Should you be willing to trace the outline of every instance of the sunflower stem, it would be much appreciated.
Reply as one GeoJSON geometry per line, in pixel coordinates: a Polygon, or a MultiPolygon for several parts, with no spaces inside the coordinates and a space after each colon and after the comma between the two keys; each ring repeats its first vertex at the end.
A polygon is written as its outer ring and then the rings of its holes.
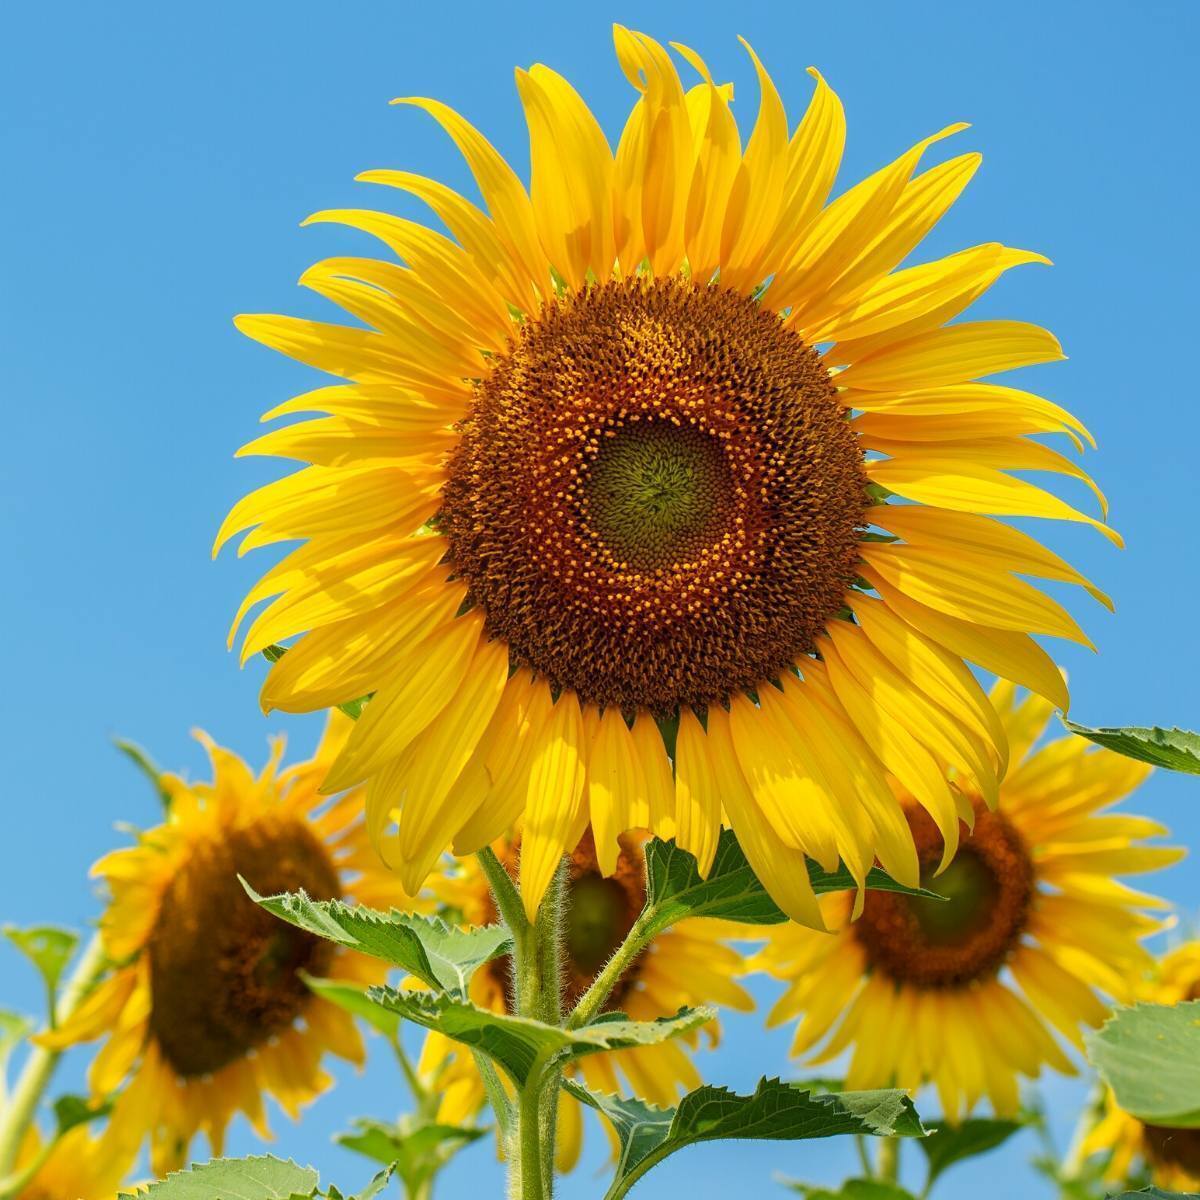
{"type": "MultiPolygon", "coordinates": [[[[8,1103],[0,1114],[0,1180],[8,1182],[26,1133],[36,1116],[38,1107],[63,1051],[34,1045],[31,1049],[8,1103]]],[[[51,1014],[50,1027],[60,1025],[71,1016],[105,969],[108,961],[99,933],[95,933],[63,987],[51,1014]]]]}
{"type": "Polygon", "coordinates": [[[899,1170],[900,1144],[899,1139],[895,1137],[884,1137],[880,1139],[876,1164],[876,1175],[879,1180],[889,1183],[897,1183],[899,1170]]]}
{"type": "Polygon", "coordinates": [[[652,939],[654,914],[649,909],[644,909],[621,944],[615,951],[591,985],[579,1000],[567,1019],[566,1028],[577,1029],[595,1019],[601,1012],[605,1002],[621,978],[652,939]]]}
{"type": "Polygon", "coordinates": [[[501,919],[513,935],[514,943],[523,941],[528,935],[530,927],[519,892],[510,875],[491,847],[486,847],[475,854],[488,882],[501,919]]]}

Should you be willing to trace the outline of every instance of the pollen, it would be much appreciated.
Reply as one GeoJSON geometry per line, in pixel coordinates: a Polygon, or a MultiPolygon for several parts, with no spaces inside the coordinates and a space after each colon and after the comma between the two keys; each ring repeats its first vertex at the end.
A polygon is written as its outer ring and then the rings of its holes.
{"type": "Polygon", "coordinates": [[[514,666],[529,666],[557,689],[573,688],[585,703],[670,714],[683,703],[699,708],[770,680],[810,650],[856,574],[860,530],[867,502],[862,454],[824,363],[776,315],[740,293],[677,279],[607,282],[546,303],[481,380],[449,469],[438,527],[450,541],[452,565],[485,615],[488,634],[507,643],[514,666]]]}

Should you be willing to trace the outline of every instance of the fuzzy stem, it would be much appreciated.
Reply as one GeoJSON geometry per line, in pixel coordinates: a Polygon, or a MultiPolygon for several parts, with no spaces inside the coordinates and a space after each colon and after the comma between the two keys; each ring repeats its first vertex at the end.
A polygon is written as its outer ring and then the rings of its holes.
{"type": "Polygon", "coordinates": [[[877,1178],[887,1183],[896,1183],[898,1179],[900,1150],[900,1143],[897,1137],[885,1137],[880,1139],[877,1157],[877,1178]]]}
{"type": "Polygon", "coordinates": [[[579,1000],[567,1020],[565,1028],[576,1029],[587,1024],[599,1015],[607,998],[633,962],[644,949],[653,936],[652,926],[654,915],[645,909],[635,922],[623,942],[616,950],[591,985],[579,1000]]]}
{"type": "MultiPolygon", "coordinates": [[[[11,1191],[8,1177],[14,1166],[25,1135],[36,1114],[38,1105],[53,1075],[63,1051],[32,1045],[9,1102],[0,1116],[0,1180],[4,1180],[5,1194],[11,1191]]],[[[98,933],[92,937],[63,988],[51,1015],[51,1027],[60,1024],[70,1017],[106,967],[108,960],[98,933]]]]}

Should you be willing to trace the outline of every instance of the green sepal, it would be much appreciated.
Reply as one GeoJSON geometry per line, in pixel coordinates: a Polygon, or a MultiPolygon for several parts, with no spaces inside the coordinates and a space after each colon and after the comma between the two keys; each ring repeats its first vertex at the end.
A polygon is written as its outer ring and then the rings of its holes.
{"type": "Polygon", "coordinates": [[[579,1029],[568,1030],[528,1018],[493,1012],[446,995],[401,991],[384,985],[371,988],[367,994],[378,1004],[415,1023],[478,1050],[502,1068],[518,1088],[523,1086],[540,1063],[563,1062],[592,1054],[658,1043],[691,1031],[713,1019],[716,1014],[712,1008],[681,1009],[675,1016],[649,1021],[633,1021],[620,1012],[608,1013],[579,1029]]]}
{"type": "Polygon", "coordinates": [[[334,1140],[339,1144],[368,1158],[385,1164],[399,1175],[405,1186],[406,1194],[418,1194],[425,1184],[441,1170],[460,1149],[485,1135],[487,1128],[459,1126],[425,1120],[416,1116],[405,1116],[396,1125],[364,1118],[354,1121],[352,1131],[336,1135],[334,1140]]]}
{"type": "Polygon", "coordinates": [[[301,1167],[293,1161],[267,1155],[242,1158],[220,1158],[176,1172],[136,1193],[120,1192],[120,1200],[139,1200],[144,1197],[150,1200],[294,1200],[311,1198],[319,1185],[319,1175],[312,1167],[301,1167]]]}
{"type": "MultiPolygon", "coordinates": [[[[677,846],[674,840],[651,839],[645,846],[647,893],[646,910],[651,915],[646,937],[655,936],[681,920],[704,916],[752,925],[775,925],[789,920],[754,873],[732,829],[722,829],[708,877],[701,877],[695,857],[677,846]]],[[[826,872],[809,859],[808,868],[815,893],[850,890],[858,886],[844,866],[835,872],[826,872]]],[[[936,892],[900,885],[879,868],[871,868],[866,879],[867,888],[940,899],[936,892]]]]}
{"type": "Polygon", "coordinates": [[[1118,1106],[1146,1123],[1175,1128],[1200,1128],[1200,1000],[1170,1005],[1139,1004],[1117,1010],[1101,1028],[1085,1035],[1089,1059],[1115,1095],[1118,1106]]]}
{"type": "Polygon", "coordinates": [[[1016,1133],[1029,1126],[1030,1122],[1022,1119],[970,1118],[955,1126],[944,1122],[918,1143],[926,1158],[928,1171],[925,1192],[929,1191],[937,1179],[952,1165],[988,1152],[1000,1146],[1016,1133]]]}
{"type": "Polygon", "coordinates": [[[78,946],[79,936],[70,930],[54,926],[34,926],[24,929],[9,925],[3,929],[5,937],[27,957],[41,975],[46,987],[52,1019],[58,984],[62,974],[78,946]]]}
{"type": "Polygon", "coordinates": [[[93,1105],[85,1095],[65,1094],[56,1098],[53,1103],[57,1135],[61,1136],[76,1126],[83,1125],[107,1116],[112,1110],[113,1105],[110,1100],[93,1105]]]}
{"type": "Polygon", "coordinates": [[[172,802],[171,794],[162,781],[162,771],[143,748],[130,740],[115,738],[113,743],[116,748],[128,757],[131,761],[147,778],[154,790],[164,810],[169,812],[172,802]]]}
{"type": "Polygon", "coordinates": [[[924,1137],[928,1135],[907,1093],[895,1089],[814,1095],[806,1087],[763,1077],[752,1095],[739,1095],[726,1089],[706,1085],[686,1095],[675,1108],[659,1109],[640,1100],[594,1092],[576,1081],[564,1081],[563,1088],[578,1100],[602,1113],[611,1123],[621,1146],[614,1179],[604,1200],[620,1200],[649,1169],[683,1147],[708,1141],[731,1139],[796,1140],[845,1135],[924,1137]]]}
{"type": "Polygon", "coordinates": [[[259,896],[244,879],[240,880],[250,898],[275,915],[300,929],[402,968],[431,987],[465,998],[472,974],[485,962],[512,951],[512,936],[500,924],[463,929],[440,918],[395,910],[384,912],[335,900],[312,900],[303,891],[267,897],[259,896]]]}
{"type": "Polygon", "coordinates": [[[1146,727],[1086,727],[1063,717],[1063,724],[1071,732],[1123,756],[1178,772],[1200,774],[1200,734],[1178,728],[1146,727]]]}

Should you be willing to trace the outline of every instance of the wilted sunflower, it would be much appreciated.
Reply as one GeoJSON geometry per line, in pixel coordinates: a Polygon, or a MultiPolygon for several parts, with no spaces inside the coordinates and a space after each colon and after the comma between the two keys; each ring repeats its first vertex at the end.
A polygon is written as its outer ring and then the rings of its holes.
{"type": "MultiPolygon", "coordinates": [[[[680,1008],[710,1003],[745,1012],[754,1008],[751,996],[734,980],[747,969],[744,958],[726,941],[731,935],[745,937],[745,928],[714,920],[694,919],[680,923],[655,939],[619,979],[605,1006],[605,1011],[622,1011],[638,1021],[674,1015],[680,1008]]],[[[615,870],[602,873],[590,831],[576,847],[568,862],[563,939],[564,1004],[568,1010],[579,1000],[631,929],[645,902],[645,865],[638,838],[622,837],[615,870]]],[[[674,1104],[682,1093],[700,1086],[702,1080],[688,1050],[696,1050],[700,1034],[693,1032],[684,1038],[583,1058],[570,1067],[591,1089],[611,1093],[622,1091],[618,1076],[623,1075],[632,1093],[658,1106],[674,1104]]],[[[438,1119],[457,1125],[471,1120],[486,1102],[483,1084],[472,1059],[459,1045],[433,1032],[426,1036],[420,1064],[421,1074],[443,1095],[438,1119]]],[[[431,877],[431,887],[441,902],[459,912],[466,924],[492,924],[499,918],[486,880],[474,860],[466,859],[455,869],[431,877]]],[[[480,1006],[495,1012],[510,1011],[512,994],[511,962],[501,957],[478,971],[471,982],[471,998],[480,1006]]],[[[556,1157],[559,1170],[571,1170],[579,1157],[582,1134],[582,1112],[579,1103],[564,1093],[560,1097],[556,1157]]],[[[517,868],[517,844],[497,842],[495,849],[514,875],[517,868]]],[[[715,1022],[704,1028],[710,1044],[716,1044],[720,1031],[715,1022]]]]}
{"type": "Polygon", "coordinates": [[[530,131],[530,191],[479,131],[439,101],[404,99],[437,119],[465,156],[488,211],[431,179],[386,169],[360,176],[425,200],[452,235],[366,209],[314,215],[377,236],[400,262],[338,256],[312,267],[301,280],[370,328],[262,314],[237,319],[247,336],[347,381],[291,399],[267,415],[325,414],[269,433],[241,450],[311,464],[239,501],[221,527],[216,546],[249,529],[241,549],[304,540],[250,590],[234,623],[273,596],[246,631],[243,656],[300,635],[266,678],[263,707],[303,712],[375,694],[326,781],[333,790],[367,780],[370,828],[413,893],[447,847],[471,853],[523,821],[522,890],[532,913],[582,820],[591,820],[603,872],[614,870],[620,832],[643,827],[677,839],[707,869],[724,819],[776,899],[799,922],[820,922],[803,856],[862,875],[876,858],[899,880],[916,881],[916,850],[884,774],[891,771],[933,818],[951,858],[969,805],[946,779],[950,770],[991,803],[1007,757],[1003,733],[964,658],[1068,705],[1063,682],[1030,633],[1088,641],[1065,609],[1013,573],[1091,585],[1037,541],[984,514],[1039,516],[1105,526],[1009,470],[1046,470],[1090,481],[1075,463],[1025,435],[1062,432],[1080,446],[1085,427],[1047,399],[977,378],[1063,357],[1056,338],[1037,326],[1005,320],[948,324],[1010,267],[1046,259],[992,242],[897,271],[963,189],[981,160],[972,152],[917,172],[926,151],[965,125],[937,132],[828,204],[846,132],[841,102],[820,76],[806,114],[793,133],[772,79],[751,50],[762,99],[744,149],[730,98],[692,49],[674,46],[699,80],[686,89],[668,52],[647,36],[616,27],[616,55],[637,96],[615,151],[571,84],[543,64],[515,75],[530,131]]]}
{"type": "MultiPolygon", "coordinates": [[[[1135,1163],[1141,1163],[1150,1170],[1154,1183],[1165,1189],[1191,1192],[1200,1190],[1200,1129],[1178,1129],[1147,1124],[1122,1110],[1110,1094],[1106,1098],[1105,1114],[1088,1135],[1083,1145],[1084,1154],[1110,1153],[1105,1174],[1113,1183],[1127,1180],[1135,1163]]],[[[1164,956],[1153,975],[1136,992],[1137,999],[1160,1004],[1171,1004],[1200,999],[1200,941],[1192,941],[1178,947],[1164,956]]]]}
{"type": "MultiPolygon", "coordinates": [[[[113,1200],[122,1181],[134,1160],[136,1147],[122,1147],[115,1138],[95,1135],[84,1125],[69,1130],[53,1147],[30,1181],[15,1194],[12,1200],[113,1200]]],[[[21,1173],[42,1154],[45,1143],[37,1129],[32,1127],[25,1134],[15,1166],[15,1173],[21,1173]]]]}
{"type": "Polygon", "coordinates": [[[411,903],[369,845],[361,818],[362,795],[349,794],[330,804],[316,789],[345,738],[350,720],[334,712],[314,759],[279,771],[284,739],[275,740],[271,759],[257,777],[238,756],[199,733],[212,761],[213,781],[190,784],[170,774],[160,777],[171,803],[166,822],[141,834],[135,846],[107,854],[92,869],[110,888],[111,900],[100,924],[104,947],[117,968],[61,1027],[39,1040],[55,1047],[106,1036],[90,1070],[89,1083],[96,1096],[107,1097],[124,1083],[109,1124],[116,1138],[137,1145],[149,1134],[153,1167],[158,1175],[182,1165],[193,1137],[202,1130],[219,1155],[227,1123],[239,1110],[262,1136],[269,1136],[263,1099],[271,1094],[291,1118],[333,1082],[320,1063],[326,1052],[359,1064],[365,1055],[361,1036],[347,1012],[310,992],[299,973],[369,984],[382,981],[383,965],[287,925],[256,905],[243,892],[239,874],[262,895],[302,889],[315,898],[352,897],[375,908],[411,903]]]}
{"type": "MultiPolygon", "coordinates": [[[[1045,728],[1052,706],[1036,696],[1014,705],[1013,688],[999,683],[991,695],[1005,726],[1015,765],[1004,781],[997,810],[989,813],[977,797],[974,832],[964,830],[956,858],[931,885],[950,899],[944,902],[869,891],[861,918],[830,938],[793,925],[775,928],[758,964],[789,984],[770,1016],[773,1024],[799,1017],[792,1052],[822,1063],[852,1049],[845,1085],[850,1089],[892,1085],[914,1090],[933,1082],[947,1118],[955,1121],[986,1095],[997,1113],[1012,1115],[1019,1106],[1018,1076],[1036,1077],[1045,1064],[1067,1074],[1075,1071],[1052,1030],[1082,1050],[1082,1028],[1101,1024],[1109,1010],[1101,995],[1126,1001],[1136,980],[1153,961],[1139,941],[1162,925],[1143,911],[1166,904],[1118,883],[1114,876],[1150,871],[1178,860],[1184,851],[1142,842],[1167,830],[1148,818],[1103,812],[1142,782],[1151,768],[1069,736],[1028,753],[1045,728]]],[[[942,859],[942,838],[927,814],[904,796],[925,879],[942,859]]],[[[830,896],[827,913],[835,922],[848,916],[845,896],[830,896]]]]}

